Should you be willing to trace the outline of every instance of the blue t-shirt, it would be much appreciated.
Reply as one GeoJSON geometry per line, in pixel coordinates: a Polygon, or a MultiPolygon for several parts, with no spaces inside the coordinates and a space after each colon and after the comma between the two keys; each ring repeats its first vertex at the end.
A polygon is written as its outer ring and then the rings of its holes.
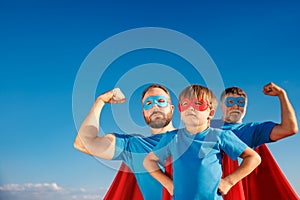
{"type": "Polygon", "coordinates": [[[225,122],[221,123],[223,124],[214,122],[216,120],[213,120],[211,124],[212,127],[220,128],[224,130],[231,130],[244,142],[251,148],[255,148],[265,143],[269,143],[274,142],[270,140],[270,135],[273,128],[273,127],[278,124],[270,121],[266,122],[259,122],[239,123],[229,123],[225,122]]]}
{"type": "Polygon", "coordinates": [[[229,155],[232,159],[236,159],[247,147],[232,131],[224,131],[220,129],[209,128],[206,130],[196,134],[190,134],[184,129],[182,129],[164,134],[160,141],[153,150],[154,154],[158,157],[161,164],[163,165],[168,157],[172,155],[173,161],[173,176],[174,192],[173,199],[194,200],[192,199],[211,200],[221,200],[222,196],[217,194],[218,187],[222,174],[222,151],[229,155]]]}
{"type": "Polygon", "coordinates": [[[116,160],[123,160],[125,163],[134,173],[141,191],[145,200],[154,200],[162,198],[162,185],[148,173],[144,167],[143,162],[145,157],[157,144],[160,140],[163,134],[158,134],[148,137],[134,136],[126,134],[115,134],[116,138],[116,148],[115,153],[113,159],[116,160]]]}

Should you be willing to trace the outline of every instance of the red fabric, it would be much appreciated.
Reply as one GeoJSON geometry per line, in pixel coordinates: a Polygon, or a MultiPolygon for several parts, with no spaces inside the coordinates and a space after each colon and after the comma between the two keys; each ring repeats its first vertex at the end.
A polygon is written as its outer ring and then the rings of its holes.
{"type": "MultiPolygon", "coordinates": [[[[104,200],[143,200],[143,197],[141,192],[139,188],[134,175],[128,166],[123,163],[122,163],[116,176],[114,180],[104,198],[104,200]]],[[[165,172],[168,176],[172,177],[172,171],[173,173],[172,164],[172,159],[171,157],[167,160],[166,164],[165,169],[166,167],[166,172],[165,172]]],[[[164,187],[162,196],[162,200],[170,200],[173,198],[165,188],[164,187]]]]}
{"type": "Polygon", "coordinates": [[[271,199],[286,200],[284,199],[293,200],[299,200],[300,198],[293,189],[286,178],[266,145],[262,145],[254,150],[261,156],[262,160],[261,164],[248,176],[242,180],[245,192],[245,196],[247,200],[260,200],[271,199]]]}
{"type": "MultiPolygon", "coordinates": [[[[262,159],[261,163],[254,171],[233,187],[231,189],[228,194],[223,196],[223,200],[270,200],[268,199],[277,200],[300,200],[300,198],[289,183],[270,152],[266,145],[262,145],[254,150],[258,152],[262,159]]],[[[115,178],[104,199],[105,200],[126,200],[130,199],[139,200],[143,199],[142,195],[135,179],[134,175],[126,165],[123,162],[115,178]]],[[[223,176],[228,175],[238,167],[238,161],[233,161],[224,153],[222,162],[223,166],[223,176]]],[[[173,170],[169,160],[166,165],[166,174],[171,177],[173,170]]],[[[165,200],[172,200],[170,195],[164,188],[162,199],[165,200]]]]}
{"type": "MultiPolygon", "coordinates": [[[[223,199],[226,200],[245,200],[245,199],[242,182],[240,181],[230,189],[226,195],[223,195],[223,199]]],[[[230,174],[237,168],[238,168],[238,162],[237,160],[233,161],[231,159],[227,154],[223,153],[222,158],[223,156],[222,160],[223,178],[230,174]]]]}
{"type": "MultiPolygon", "coordinates": [[[[233,187],[227,195],[223,196],[223,199],[228,200],[239,200],[242,198],[246,200],[266,200],[270,199],[275,200],[299,200],[300,198],[293,189],[286,178],[273,157],[269,150],[265,144],[264,144],[254,150],[261,156],[262,161],[260,165],[250,174],[238,183],[242,182],[243,188],[239,184],[238,189],[233,187]],[[244,190],[244,197],[241,197],[242,192],[237,190],[244,190]]],[[[233,172],[237,167],[237,161],[232,161],[228,156],[224,154],[223,161],[223,171],[224,175],[233,172]]]]}
{"type": "Polygon", "coordinates": [[[128,166],[123,163],[122,163],[116,176],[114,180],[104,198],[104,200],[143,200],[143,197],[138,185],[136,179],[134,175],[128,166]]]}
{"type": "MultiPolygon", "coordinates": [[[[172,163],[172,158],[171,156],[167,159],[165,167],[165,173],[167,176],[172,177],[173,172],[172,163]]],[[[172,198],[172,197],[168,191],[166,190],[168,189],[163,188],[163,191],[162,200],[171,200],[172,198]]]]}

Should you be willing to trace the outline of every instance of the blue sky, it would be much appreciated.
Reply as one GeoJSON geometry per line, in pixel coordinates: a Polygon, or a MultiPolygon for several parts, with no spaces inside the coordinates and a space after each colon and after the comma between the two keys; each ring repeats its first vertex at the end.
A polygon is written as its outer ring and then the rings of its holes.
{"type": "MultiPolygon", "coordinates": [[[[97,199],[101,198],[113,179],[117,163],[104,162],[75,150],[73,144],[78,124],[74,118],[78,110],[74,109],[74,84],[81,68],[104,42],[117,34],[143,27],[154,27],[167,29],[181,33],[199,43],[209,55],[217,68],[225,87],[236,85],[244,89],[250,98],[245,121],[270,121],[281,122],[278,98],[262,95],[262,86],[271,81],[283,87],[287,91],[299,119],[300,104],[299,81],[300,31],[300,3],[292,0],[246,2],[234,1],[185,1],[185,3],[170,1],[151,1],[146,2],[136,1],[113,1],[105,3],[98,1],[0,1],[0,65],[1,69],[0,78],[1,131],[0,136],[0,196],[9,199],[40,199],[40,195],[45,199],[97,199]]],[[[189,62],[176,54],[158,49],[140,49],[120,56],[107,66],[95,86],[96,90],[79,112],[86,114],[96,96],[116,86],[123,89],[129,104],[106,106],[103,111],[103,132],[128,130],[122,126],[122,121],[116,124],[116,112],[123,118],[129,116],[129,120],[137,126],[130,127],[134,130],[145,126],[141,113],[139,98],[147,76],[153,77],[153,82],[159,81],[154,78],[165,72],[166,83],[177,83],[175,77],[179,74],[187,79],[189,83],[206,83],[189,62]],[[152,70],[153,74],[149,75],[146,71],[149,67],[149,63],[153,63],[152,70]],[[139,75],[132,79],[128,79],[128,74],[139,75]],[[137,67],[146,74],[141,75],[137,67]],[[124,109],[129,113],[117,112],[124,109]],[[169,75],[167,69],[173,69],[169,75]],[[117,85],[121,79],[123,85],[117,85]],[[125,93],[133,89],[133,93],[125,93]]],[[[268,145],[281,168],[296,191],[300,193],[300,175],[298,171],[300,164],[298,157],[300,136],[296,135],[278,142],[268,145]]],[[[171,88],[175,104],[177,92],[183,89],[186,85],[179,83],[171,88]]],[[[175,126],[180,126],[178,111],[174,117],[175,126]]],[[[90,84],[88,77],[84,82],[79,82],[83,88],[90,84]]],[[[109,53],[96,57],[100,63],[109,53]]],[[[111,48],[113,54],[119,46],[115,44],[111,48]]],[[[181,45],[180,41],[171,41],[172,44],[181,45]]],[[[141,35],[146,40],[151,35],[141,35]]],[[[82,113],[77,120],[82,119],[82,113]]]]}

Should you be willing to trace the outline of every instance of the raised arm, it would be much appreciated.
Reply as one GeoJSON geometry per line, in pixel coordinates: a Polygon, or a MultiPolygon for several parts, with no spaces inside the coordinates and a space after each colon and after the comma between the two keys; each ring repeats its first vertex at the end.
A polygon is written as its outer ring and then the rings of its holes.
{"type": "Polygon", "coordinates": [[[84,120],[79,130],[74,143],[74,147],[79,150],[87,154],[99,157],[99,158],[108,159],[108,160],[112,159],[114,154],[115,148],[115,134],[107,134],[103,136],[98,136],[100,123],[99,125],[101,111],[105,103],[123,103],[126,99],[116,100],[114,97],[114,90],[105,93],[99,96],[92,107],[88,114],[84,120]]]}
{"type": "Polygon", "coordinates": [[[275,126],[272,130],[270,135],[270,139],[273,141],[279,140],[286,137],[296,134],[298,131],[298,125],[296,115],[292,105],[291,104],[288,98],[288,96],[285,90],[273,83],[268,83],[270,84],[265,85],[263,89],[263,93],[270,96],[278,96],[280,102],[281,112],[281,123],[275,126]]]}
{"type": "Polygon", "coordinates": [[[247,147],[243,153],[240,156],[243,160],[240,166],[233,172],[229,175],[222,179],[221,180],[218,188],[219,192],[223,195],[227,194],[227,193],[231,188],[233,186],[239,181],[243,178],[249,174],[260,164],[261,160],[260,156],[253,150],[251,148],[247,147]]]}
{"type": "Polygon", "coordinates": [[[150,152],[145,158],[143,164],[147,171],[157,180],[162,184],[162,186],[166,188],[171,195],[173,195],[173,190],[174,188],[172,179],[162,172],[158,165],[159,158],[152,152],[150,152]]]}

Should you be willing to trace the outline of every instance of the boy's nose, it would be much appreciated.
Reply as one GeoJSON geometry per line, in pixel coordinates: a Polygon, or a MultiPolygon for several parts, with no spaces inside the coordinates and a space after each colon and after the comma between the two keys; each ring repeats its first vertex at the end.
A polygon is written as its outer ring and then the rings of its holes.
{"type": "Polygon", "coordinates": [[[190,110],[194,110],[196,109],[192,106],[189,106],[188,109],[190,110]]]}

